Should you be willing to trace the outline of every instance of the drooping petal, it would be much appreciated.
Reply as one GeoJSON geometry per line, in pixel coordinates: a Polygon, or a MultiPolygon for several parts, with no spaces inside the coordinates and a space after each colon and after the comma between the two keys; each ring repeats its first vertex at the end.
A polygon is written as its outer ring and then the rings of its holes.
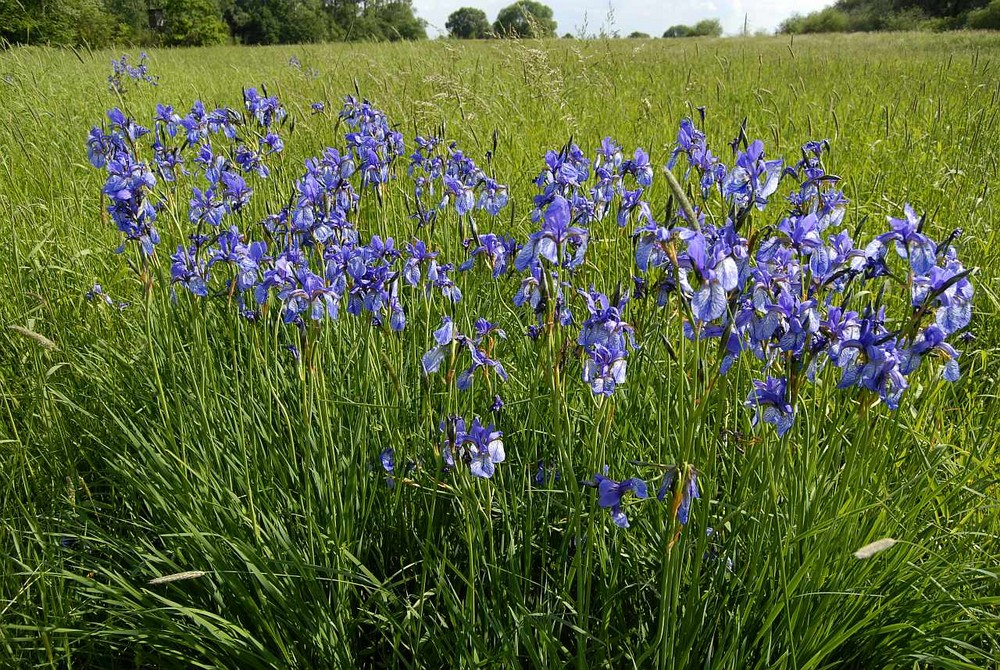
{"type": "Polygon", "coordinates": [[[424,372],[428,374],[436,372],[439,368],[444,359],[446,350],[444,346],[437,346],[424,354],[421,360],[424,372]]]}
{"type": "Polygon", "coordinates": [[[719,283],[724,290],[728,292],[737,288],[739,275],[737,266],[735,261],[732,257],[727,257],[715,266],[716,277],[719,283]]]}

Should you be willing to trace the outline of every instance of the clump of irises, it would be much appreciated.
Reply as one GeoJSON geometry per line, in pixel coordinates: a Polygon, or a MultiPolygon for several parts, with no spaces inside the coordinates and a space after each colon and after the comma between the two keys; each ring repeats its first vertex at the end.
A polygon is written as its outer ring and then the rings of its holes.
{"type": "Polygon", "coordinates": [[[143,82],[153,86],[158,85],[158,77],[152,75],[148,70],[148,56],[145,52],[141,52],[138,61],[135,65],[130,64],[128,55],[124,54],[117,60],[112,60],[112,73],[108,78],[109,90],[120,95],[125,95],[129,82],[143,82]]]}
{"type": "Polygon", "coordinates": [[[685,334],[692,339],[720,339],[719,371],[724,374],[747,353],[758,361],[763,378],[754,382],[745,404],[754,411],[754,420],[772,424],[780,436],[790,431],[803,382],[814,380],[826,365],[838,368],[838,389],[858,389],[896,409],[912,375],[929,356],[942,362],[941,375],[950,382],[959,379],[958,352],[951,343],[970,324],[973,287],[952,243],[962,234],[957,229],[944,241],[933,240],[926,231],[928,221],[907,204],[901,218],[889,218],[889,230],[862,244],[858,239],[862,229],[844,229],[847,198],[839,187],[840,177],[829,173],[824,164],[829,142],[810,142],[802,147],[800,159],[791,165],[766,157],[763,142],[737,142],[735,166],[728,168],[707,149],[705,137],[690,120],[683,121],[670,163],[687,162],[687,175],[699,185],[696,203],[686,202],[665,222],[648,221],[636,229],[636,266],[647,284],[669,285],[685,309],[685,334]],[[794,186],[784,199],[778,197],[779,183],[790,180],[794,186]],[[765,217],[779,202],[780,214],[765,217]]]}
{"type": "Polygon", "coordinates": [[[454,376],[456,362],[463,351],[467,351],[471,364],[458,375],[456,385],[459,390],[468,390],[472,385],[477,370],[482,370],[484,374],[492,369],[501,381],[507,381],[508,376],[502,364],[490,357],[496,338],[506,339],[506,333],[497,326],[482,318],[475,322],[475,336],[470,337],[459,332],[450,317],[444,317],[440,326],[433,334],[435,344],[422,358],[421,363],[426,374],[437,373],[445,360],[450,358],[448,369],[449,378],[454,376]]]}
{"type": "MultiPolygon", "coordinates": [[[[222,300],[254,323],[273,314],[304,338],[344,314],[364,319],[385,337],[405,331],[418,304],[438,324],[417,364],[429,386],[440,382],[466,392],[481,378],[497,419],[503,405],[492,382],[510,379],[495,350],[508,337],[501,323],[482,317],[469,324],[456,316],[465,273],[484,273],[528,318],[527,337],[548,344],[550,371],[575,366],[577,382],[599,405],[627,389],[628,362],[643,345],[631,321],[632,309],[673,321],[720,376],[740,364],[756,376],[745,399],[751,422],[770,424],[781,437],[792,430],[802,389],[832,369],[837,387],[895,409],[923,361],[938,361],[944,380],[960,378],[956,343],[970,325],[974,290],[956,249],[958,229],[941,242],[929,236],[929,219],[905,204],[884,230],[862,242],[863,227],[846,228],[847,201],[838,177],[827,170],[829,142],[808,142],[793,163],[768,155],[764,143],[739,135],[730,165],[709,149],[706,136],[690,118],[682,122],[663,174],[671,196],[665,206],[648,201],[658,168],[644,148],[625,149],[608,136],[590,155],[573,142],[545,154],[530,207],[530,233],[502,229],[500,221],[513,196],[492,168],[496,142],[481,164],[444,136],[417,135],[408,154],[405,135],[371,102],[348,95],[336,118],[346,129],[342,141],[293,169],[282,160],[288,112],[276,96],[248,87],[239,108],[207,107],[198,100],[186,112],[160,103],[146,128],[117,107],[87,137],[88,160],[107,175],[102,190],[107,213],[122,237],[121,247],[152,292],[161,236],[157,225],[164,211],[185,226],[168,261],[174,299],[222,300]],[[596,244],[611,232],[634,244],[632,291],[595,273],[596,244]],[[383,211],[387,198],[402,194],[416,235],[397,242],[387,231],[360,228],[362,202],[383,211]],[[447,255],[440,238],[453,230],[460,238],[447,255]],[[259,192],[285,192],[278,202],[257,203],[259,192]],[[607,295],[597,285],[615,286],[607,295]]],[[[440,424],[445,440],[436,453],[445,472],[464,465],[475,478],[491,478],[506,458],[501,431],[474,416],[471,422],[452,416],[440,424]]],[[[693,465],[665,466],[655,495],[681,527],[687,524],[700,488],[693,465]]],[[[616,526],[627,527],[629,501],[651,498],[643,478],[611,479],[607,470],[587,481],[616,526]]],[[[143,58],[134,73],[123,58],[114,75],[150,81],[143,58]]],[[[390,446],[378,458],[391,483],[397,457],[390,446]]],[[[558,481],[540,467],[535,483],[558,481]]],[[[311,110],[323,120],[327,105],[315,102],[311,110]]],[[[96,286],[91,299],[110,300],[96,286]]],[[[301,363],[300,349],[292,343],[288,348],[301,363]]]]}

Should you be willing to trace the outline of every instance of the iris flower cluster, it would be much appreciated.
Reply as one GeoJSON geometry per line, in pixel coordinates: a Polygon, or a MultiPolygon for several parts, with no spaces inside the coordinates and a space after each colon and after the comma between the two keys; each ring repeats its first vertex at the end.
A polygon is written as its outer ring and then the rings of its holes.
{"type": "Polygon", "coordinates": [[[478,319],[475,324],[476,335],[472,337],[459,333],[451,317],[444,317],[440,327],[432,333],[436,345],[422,356],[421,363],[425,374],[437,373],[446,358],[451,357],[452,362],[449,366],[448,374],[450,379],[454,371],[454,364],[461,352],[467,351],[471,360],[471,365],[457,376],[457,389],[468,390],[472,385],[476,371],[481,369],[484,375],[492,369],[501,380],[507,382],[508,376],[502,364],[489,356],[495,342],[495,338],[506,339],[505,331],[483,318],[478,319]]]}
{"type": "Polygon", "coordinates": [[[420,226],[431,225],[437,220],[438,214],[452,204],[458,216],[471,218],[476,211],[483,212],[495,218],[509,201],[508,188],[491,177],[457,146],[455,142],[445,143],[441,138],[417,136],[415,140],[416,148],[410,159],[408,174],[414,183],[414,197],[417,211],[414,216],[420,226]]]}
{"type": "MultiPolygon", "coordinates": [[[[569,143],[560,152],[550,151],[545,155],[545,166],[534,182],[541,192],[535,196],[532,218],[536,223],[542,220],[547,207],[559,198],[567,200],[569,221],[574,224],[584,226],[603,220],[610,212],[615,212],[618,225],[624,227],[638,220],[652,219],[648,202],[644,198],[645,190],[652,185],[654,172],[648,154],[641,148],[636,148],[631,159],[625,159],[622,148],[606,136],[592,161],[576,144],[569,143]]],[[[574,255],[571,261],[565,258],[561,260],[569,267],[571,262],[578,266],[579,262],[574,255]]]]}
{"type": "Polygon", "coordinates": [[[106,169],[107,176],[102,191],[108,200],[107,212],[125,239],[117,251],[121,254],[128,242],[137,242],[144,256],[151,256],[160,238],[155,226],[159,207],[152,194],[157,180],[148,163],[138,159],[134,148],[139,139],[149,134],[149,130],[129,120],[119,108],[113,108],[107,115],[110,126],[108,133],[96,127],[91,130],[88,140],[88,157],[93,167],[106,169]]]}
{"type": "Polygon", "coordinates": [[[109,90],[120,95],[125,95],[129,81],[145,82],[153,86],[158,85],[158,78],[148,72],[148,56],[145,52],[141,52],[136,65],[130,65],[128,54],[123,54],[119,60],[112,60],[112,73],[108,78],[109,90]]]}
{"type": "MultiPolygon", "coordinates": [[[[428,234],[403,241],[357,228],[362,200],[383,202],[394,190],[385,187],[403,172],[398,159],[407,155],[404,137],[369,101],[346,97],[338,117],[347,128],[342,143],[310,159],[286,183],[289,189],[278,205],[255,201],[266,180],[287,174],[282,133],[289,116],[278,98],[252,88],[243,91],[243,109],[209,108],[197,100],[185,115],[168,105],[157,105],[150,129],[112,108],[103,127],[92,129],[86,143],[90,164],[106,173],[103,189],[108,215],[124,238],[119,253],[135,247],[148,288],[152,288],[161,214],[183,226],[169,265],[173,292],[234,303],[244,317],[256,321],[272,313],[304,335],[343,314],[364,318],[385,334],[406,330],[414,303],[443,317],[419,363],[426,377],[443,371],[446,382],[465,392],[482,377],[493,395],[492,377],[508,381],[508,373],[493,351],[507,335],[499,325],[481,317],[464,334],[452,314],[463,298],[462,276],[483,265],[517,308],[529,308],[534,318],[526,335],[554,343],[552,365],[580,362],[579,378],[598,399],[613,396],[625,383],[629,358],[640,348],[629,315],[653,296],[657,307],[646,315],[680,315],[680,331],[693,341],[716,340],[718,374],[743,364],[757,377],[745,401],[755,421],[770,424],[783,436],[793,425],[802,386],[831,374],[840,389],[854,389],[895,409],[923,361],[940,360],[945,380],[959,379],[959,355],[954,343],[970,325],[974,290],[954,245],[960,230],[941,242],[928,234],[928,221],[907,204],[885,229],[866,241],[845,226],[847,200],[836,176],[827,172],[828,142],[808,142],[794,164],[769,156],[763,143],[742,138],[734,144],[731,168],[709,149],[706,137],[689,118],[681,124],[667,170],[684,169],[680,182],[669,171],[670,203],[654,210],[647,197],[657,169],[643,148],[627,152],[609,137],[589,156],[574,142],[545,154],[530,215],[533,230],[520,239],[499,229],[498,217],[511,201],[508,189],[493,176],[489,153],[484,171],[452,141],[419,136],[405,172],[413,187],[405,190],[416,228],[428,234]],[[634,239],[635,291],[614,290],[610,297],[594,287],[594,242],[608,230],[634,239]],[[449,258],[435,238],[435,224],[458,221],[460,256],[449,258]]],[[[475,477],[490,478],[505,457],[501,432],[474,419],[447,419],[442,456],[449,469],[464,462],[475,477]]],[[[700,496],[695,469],[687,465],[669,467],[655,496],[682,526],[688,523],[692,502],[700,496]]],[[[612,480],[605,472],[588,481],[617,526],[628,527],[625,499],[651,497],[642,479],[612,480]]],[[[383,469],[392,476],[396,458],[390,449],[381,455],[383,469]]],[[[497,396],[491,409],[497,417],[504,403],[497,396]]],[[[96,286],[91,299],[109,301],[96,286]]]]}
{"type": "Polygon", "coordinates": [[[801,160],[785,169],[781,160],[767,160],[760,140],[745,145],[730,170],[708,151],[704,136],[689,119],[682,123],[671,162],[684,158],[702,187],[702,201],[690,207],[694,221],[682,209],[667,223],[648,222],[636,230],[636,264],[645,284],[656,283],[676,288],[689,314],[684,329],[689,338],[720,338],[722,374],[747,352],[762,363],[766,378],[756,382],[745,403],[755,410],[755,418],[774,425],[781,435],[793,425],[796,398],[804,380],[813,380],[826,364],[839,368],[839,389],[861,388],[880,398],[891,409],[897,408],[910,376],[930,353],[944,362],[943,377],[951,381],[958,379],[958,352],[947,340],[967,327],[971,319],[972,286],[952,244],[959,230],[941,244],[925,234],[925,220],[906,204],[903,219],[889,218],[889,230],[861,246],[842,225],[847,201],[838,185],[840,178],[827,172],[822,161],[830,145],[813,141],[802,147],[801,160]],[[753,230],[753,245],[743,235],[774,201],[781,180],[793,179],[795,186],[774,224],[753,230]],[[885,291],[900,286],[910,295],[894,301],[885,291]],[[890,250],[904,262],[894,268],[890,250]],[[876,296],[862,303],[860,295],[876,296]]]}
{"type": "Polygon", "coordinates": [[[583,381],[589,384],[595,395],[610,396],[618,385],[625,381],[628,351],[637,349],[632,326],[622,319],[621,313],[629,299],[627,293],[613,302],[606,296],[592,288],[588,291],[579,292],[586,300],[589,316],[581,328],[578,341],[586,356],[583,367],[583,381]]]}
{"type": "MultiPolygon", "coordinates": [[[[160,238],[154,223],[169,200],[177,200],[182,181],[190,190],[186,215],[191,231],[171,256],[171,283],[198,297],[235,298],[244,316],[255,320],[275,297],[283,321],[304,326],[307,322],[338,318],[342,310],[356,317],[367,313],[376,326],[386,325],[395,332],[406,328],[403,283],[418,288],[428,298],[437,293],[453,304],[462,300],[452,264],[436,262],[437,253],[417,238],[398,250],[393,239],[375,234],[363,241],[354,224],[360,200],[359,188],[387,181],[392,163],[403,151],[403,136],[390,128],[386,115],[367,102],[348,97],[340,114],[350,130],[345,135],[346,149],[326,148],[320,156],[307,160],[288,205],[254,222],[246,216],[254,191],[253,182],[268,178],[284,144],[279,132],[288,115],[278,99],[251,88],[244,91],[244,112],[222,107],[210,111],[199,101],[183,116],[167,105],[157,105],[152,133],[116,109],[109,112],[110,130],[93,129],[87,142],[91,164],[108,171],[104,192],[110,202],[108,210],[126,241],[136,241],[145,256],[152,256],[160,238]],[[157,184],[170,184],[169,194],[156,192],[157,184]],[[139,155],[152,155],[149,163],[137,160],[139,155]],[[150,139],[151,154],[142,145],[150,139]]],[[[513,239],[483,234],[465,265],[467,270],[476,256],[484,255],[498,272],[505,271],[513,239]]],[[[473,370],[480,365],[497,368],[497,364],[475,350],[473,370]]],[[[471,383],[471,372],[459,376],[463,383],[471,383]]]]}
{"type": "Polygon", "coordinates": [[[359,101],[352,96],[347,96],[339,116],[352,130],[345,135],[345,139],[357,163],[361,176],[362,188],[386,183],[390,177],[390,170],[394,161],[405,154],[405,145],[402,133],[392,129],[385,113],[375,107],[367,100],[359,101]]]}
{"type": "Polygon", "coordinates": [[[529,336],[538,338],[551,327],[572,327],[574,320],[570,299],[575,293],[584,297],[589,316],[582,326],[577,340],[583,354],[582,377],[595,395],[610,396],[625,380],[628,350],[636,348],[632,329],[620,316],[628,300],[627,294],[610,301],[603,294],[574,287],[575,278],[584,265],[592,234],[591,227],[612,214],[619,227],[638,222],[652,226],[654,222],[649,203],[644,199],[646,190],[653,184],[654,170],[648,154],[641,148],[636,148],[629,159],[613,139],[605,137],[592,160],[574,143],[567,144],[560,152],[550,151],[545,155],[545,165],[534,181],[540,193],[534,197],[533,221],[539,225],[516,254],[514,268],[524,276],[514,298],[516,307],[531,306],[538,323],[529,329],[529,336]]]}

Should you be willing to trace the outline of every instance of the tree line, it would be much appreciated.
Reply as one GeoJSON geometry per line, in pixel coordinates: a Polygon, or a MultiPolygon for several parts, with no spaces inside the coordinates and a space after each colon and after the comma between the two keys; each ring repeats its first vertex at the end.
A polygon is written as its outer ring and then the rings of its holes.
{"type": "Polygon", "coordinates": [[[793,16],[782,23],[778,32],[796,34],[802,33],[863,32],[903,30],[931,30],[936,31],[965,29],[1000,30],[1000,0],[838,0],[833,6],[805,15],[793,16]]]}
{"type": "Polygon", "coordinates": [[[273,44],[336,41],[388,41],[426,39],[426,23],[414,15],[411,0],[1,0],[0,5],[0,44],[86,44],[96,47],[117,43],[171,46],[194,46],[234,42],[248,44],[273,44]]]}
{"type": "MultiPolygon", "coordinates": [[[[557,28],[551,8],[536,0],[519,0],[501,10],[492,24],[483,10],[472,7],[462,7],[451,13],[445,25],[449,37],[459,39],[484,39],[494,37],[542,38],[555,36],[557,28]]],[[[721,24],[717,19],[706,19],[692,26],[676,25],[669,28],[663,34],[663,38],[710,36],[719,37],[723,31],[721,24]]],[[[637,31],[629,34],[628,38],[650,38],[649,34],[637,31]]],[[[575,37],[570,33],[566,33],[563,38],[575,37]]]]}
{"type": "MultiPolygon", "coordinates": [[[[0,0],[0,44],[37,44],[106,46],[114,43],[156,46],[193,46],[225,43],[258,44],[312,43],[330,41],[386,41],[426,39],[426,23],[415,14],[410,0],[0,0]]],[[[518,0],[500,10],[493,23],[479,8],[463,7],[451,13],[445,25],[450,38],[477,39],[498,37],[543,38],[556,36],[557,25],[550,7],[536,0],[518,0]]],[[[662,37],[721,36],[722,25],[712,18],[693,25],[672,25],[662,37]]],[[[628,37],[649,38],[647,33],[635,32],[628,37]]]]}

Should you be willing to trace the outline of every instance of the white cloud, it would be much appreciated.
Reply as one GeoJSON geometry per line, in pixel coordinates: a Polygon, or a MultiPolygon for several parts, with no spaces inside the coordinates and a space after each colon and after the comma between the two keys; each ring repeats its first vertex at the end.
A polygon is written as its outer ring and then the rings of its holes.
{"type": "MultiPolygon", "coordinates": [[[[624,36],[636,30],[658,36],[671,25],[693,23],[706,18],[719,18],[727,35],[742,32],[745,18],[751,31],[760,29],[772,31],[785,19],[796,13],[807,13],[831,4],[834,0],[610,0],[549,0],[545,3],[553,8],[560,34],[575,33],[586,24],[588,33],[596,33],[608,25],[609,9],[613,11],[614,29],[624,36]]],[[[414,0],[413,4],[418,15],[429,22],[431,35],[446,32],[444,26],[450,13],[461,6],[472,6],[482,8],[492,22],[500,9],[515,0],[414,0]]]]}

